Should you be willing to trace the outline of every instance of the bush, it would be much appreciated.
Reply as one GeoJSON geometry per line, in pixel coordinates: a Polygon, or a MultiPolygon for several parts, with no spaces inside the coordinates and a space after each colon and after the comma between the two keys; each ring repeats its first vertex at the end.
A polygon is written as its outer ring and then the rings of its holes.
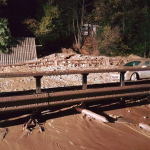
{"type": "Polygon", "coordinates": [[[7,19],[0,19],[0,52],[9,52],[8,46],[10,43],[10,37],[11,37],[9,28],[8,27],[8,23],[7,19]]]}

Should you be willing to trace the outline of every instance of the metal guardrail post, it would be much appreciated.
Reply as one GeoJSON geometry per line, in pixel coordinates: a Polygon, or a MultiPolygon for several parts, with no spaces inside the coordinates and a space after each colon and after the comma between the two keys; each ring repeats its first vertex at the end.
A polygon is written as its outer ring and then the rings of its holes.
{"type": "MultiPolygon", "coordinates": [[[[125,81],[124,83],[125,77],[124,79],[125,72],[120,72],[120,86],[125,86],[125,81]]],[[[124,98],[121,97],[120,100],[120,105],[123,107],[125,107],[125,102],[124,98]]]]}
{"type": "Polygon", "coordinates": [[[44,76],[35,76],[36,82],[36,93],[41,93],[41,78],[44,76]]]}
{"type": "Polygon", "coordinates": [[[82,87],[83,91],[85,89],[87,89],[87,78],[88,74],[86,73],[84,74],[82,74],[82,87]]]}
{"type": "Polygon", "coordinates": [[[120,86],[124,86],[125,85],[124,78],[125,80],[124,76],[125,72],[120,72],[120,86]]]}

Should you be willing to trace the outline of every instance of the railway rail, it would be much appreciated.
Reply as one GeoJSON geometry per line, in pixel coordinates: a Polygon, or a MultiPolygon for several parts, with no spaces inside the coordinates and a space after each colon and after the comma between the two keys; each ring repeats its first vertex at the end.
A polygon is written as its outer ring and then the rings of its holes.
{"type": "Polygon", "coordinates": [[[113,68],[93,69],[71,70],[50,71],[36,72],[30,72],[4,73],[0,73],[0,78],[22,77],[27,77],[31,76],[35,77],[36,81],[36,89],[35,93],[30,94],[14,95],[14,94],[10,96],[5,95],[0,97],[0,113],[10,112],[15,111],[23,111],[39,109],[46,109],[50,107],[66,105],[71,105],[83,103],[96,102],[100,102],[106,100],[112,100],[110,101],[116,100],[125,99],[133,97],[148,96],[150,95],[150,81],[148,84],[147,80],[144,84],[140,84],[139,82],[134,82],[133,81],[131,85],[126,85],[126,83],[124,79],[124,75],[126,71],[146,71],[150,70],[150,68],[141,68],[137,67],[133,68],[127,67],[128,68],[119,67],[117,68],[113,68]],[[44,92],[41,91],[41,79],[43,76],[64,75],[68,75],[71,74],[81,74],[82,76],[82,88],[79,90],[64,91],[58,92],[54,92],[50,91],[44,92]],[[87,82],[88,74],[93,73],[104,73],[106,72],[119,72],[120,74],[120,79],[119,86],[105,87],[101,87],[97,88],[89,89],[88,88],[87,82]]]}

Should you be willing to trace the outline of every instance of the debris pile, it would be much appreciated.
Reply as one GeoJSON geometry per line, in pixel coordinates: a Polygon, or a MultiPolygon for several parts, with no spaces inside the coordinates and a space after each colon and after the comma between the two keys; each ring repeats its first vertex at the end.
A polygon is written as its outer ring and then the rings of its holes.
{"type": "MultiPolygon", "coordinates": [[[[27,72],[32,71],[36,72],[41,71],[47,71],[68,70],[81,70],[87,68],[87,69],[92,68],[104,68],[115,67],[121,65],[127,61],[127,59],[122,59],[121,57],[115,58],[108,57],[104,56],[90,56],[86,55],[62,53],[57,53],[59,54],[54,54],[35,60],[23,64],[19,64],[7,66],[1,66],[0,69],[0,73],[15,72],[27,72]]],[[[0,78],[0,86],[1,90],[0,92],[21,91],[30,90],[35,89],[35,78],[33,77],[21,77],[17,78],[8,78],[4,79],[0,78]]],[[[41,81],[42,83],[42,88],[62,87],[69,86],[81,85],[82,79],[81,75],[62,75],[60,76],[49,76],[43,77],[41,81]]],[[[88,77],[88,84],[92,84],[105,83],[112,81],[112,82],[117,81],[108,73],[99,73],[95,74],[89,74],[88,77]]]]}

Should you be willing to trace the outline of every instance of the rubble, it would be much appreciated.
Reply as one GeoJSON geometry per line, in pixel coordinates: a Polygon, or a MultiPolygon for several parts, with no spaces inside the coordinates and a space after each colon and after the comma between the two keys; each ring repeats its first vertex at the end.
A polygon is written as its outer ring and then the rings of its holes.
{"type": "MultiPolygon", "coordinates": [[[[126,59],[118,58],[114,58],[103,56],[91,56],[78,54],[58,53],[59,54],[54,54],[35,60],[22,64],[8,66],[4,66],[0,67],[0,73],[15,72],[40,71],[47,71],[68,70],[72,70],[70,69],[76,70],[83,69],[88,68],[86,69],[93,68],[104,68],[115,67],[127,61],[126,59]],[[89,61],[93,61],[100,62],[99,66],[89,65],[85,65],[91,62],[89,61]],[[74,64],[81,59],[83,64],[84,62],[85,64],[79,66],[74,64]],[[49,64],[50,62],[47,61],[54,61],[54,64],[49,64]],[[41,65],[36,65],[39,61],[41,65]],[[66,62],[66,58],[68,58],[67,63],[66,62]],[[47,62],[48,62],[49,65],[47,65],[47,62]],[[56,62],[57,60],[57,64],[56,66],[56,62]]],[[[1,91],[0,92],[19,91],[26,90],[30,90],[35,89],[35,78],[33,77],[21,77],[17,78],[8,78],[0,79],[0,87],[1,91]]],[[[43,77],[41,81],[42,88],[63,87],[70,86],[81,85],[82,80],[81,79],[81,75],[62,75],[60,76],[51,76],[43,77]]],[[[93,84],[102,83],[113,82],[115,81],[111,74],[107,73],[88,74],[88,84],[93,84]]]]}

